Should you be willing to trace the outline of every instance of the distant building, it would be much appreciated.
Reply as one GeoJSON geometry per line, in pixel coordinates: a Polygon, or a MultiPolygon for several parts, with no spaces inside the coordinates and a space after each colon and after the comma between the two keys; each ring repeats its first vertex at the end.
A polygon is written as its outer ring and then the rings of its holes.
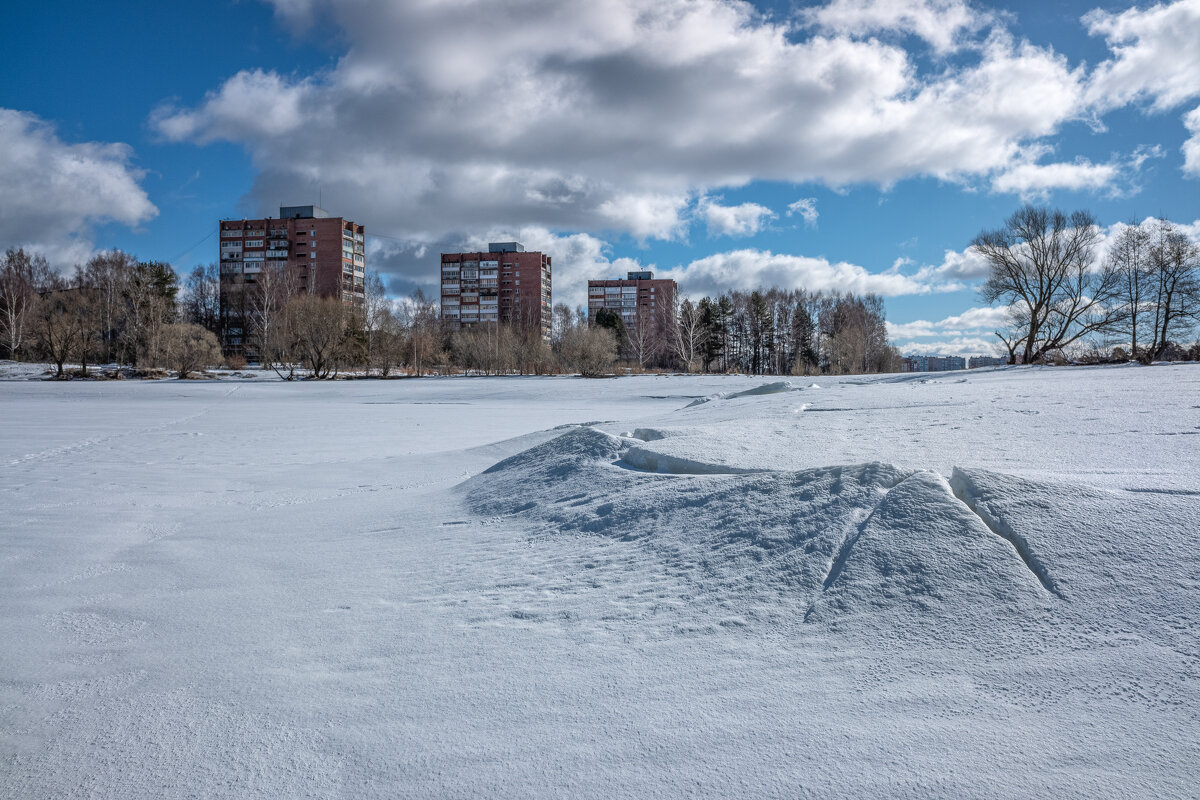
{"type": "Polygon", "coordinates": [[[334,297],[348,303],[362,303],[365,295],[365,227],[342,217],[332,217],[323,208],[308,206],[280,207],[280,218],[225,220],[219,222],[221,340],[226,353],[258,357],[258,344],[254,339],[257,318],[261,313],[264,270],[276,269],[281,281],[288,285],[288,293],[311,293],[323,297],[334,297]]]}
{"type": "Polygon", "coordinates": [[[969,360],[969,367],[973,369],[981,367],[1007,365],[1008,361],[1007,357],[983,356],[972,356],[969,360]]]}
{"type": "Polygon", "coordinates": [[[965,357],[953,356],[921,355],[911,355],[903,358],[904,372],[932,372],[964,370],[968,367],[965,357]]]}
{"type": "Polygon", "coordinates": [[[593,323],[596,315],[603,308],[619,313],[627,330],[633,331],[640,325],[650,325],[661,328],[673,317],[678,284],[672,279],[654,279],[652,271],[632,271],[627,273],[627,279],[588,280],[588,314],[589,324],[593,323]]]}
{"type": "Polygon", "coordinates": [[[441,254],[441,316],[451,328],[456,329],[490,323],[503,323],[538,332],[548,342],[551,330],[552,286],[551,257],[537,251],[526,252],[519,242],[489,243],[488,252],[447,253],[441,254]]]}

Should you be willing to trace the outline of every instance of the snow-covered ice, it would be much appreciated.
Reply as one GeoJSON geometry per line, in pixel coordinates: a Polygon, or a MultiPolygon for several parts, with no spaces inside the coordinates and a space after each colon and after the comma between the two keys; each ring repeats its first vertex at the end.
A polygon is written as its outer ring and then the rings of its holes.
{"type": "Polygon", "coordinates": [[[811,381],[705,377],[435,379],[292,384],[266,380],[45,383],[18,369],[0,390],[0,796],[18,797],[1135,797],[1193,797],[1200,779],[1200,365],[1000,370],[811,381]]]}

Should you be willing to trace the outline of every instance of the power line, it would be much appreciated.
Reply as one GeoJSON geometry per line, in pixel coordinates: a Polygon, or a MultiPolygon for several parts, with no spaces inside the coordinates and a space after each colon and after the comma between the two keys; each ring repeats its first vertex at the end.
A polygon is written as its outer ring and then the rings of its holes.
{"type": "Polygon", "coordinates": [[[216,235],[216,230],[212,230],[202,239],[191,246],[174,258],[169,261],[173,265],[195,249],[216,235]]]}

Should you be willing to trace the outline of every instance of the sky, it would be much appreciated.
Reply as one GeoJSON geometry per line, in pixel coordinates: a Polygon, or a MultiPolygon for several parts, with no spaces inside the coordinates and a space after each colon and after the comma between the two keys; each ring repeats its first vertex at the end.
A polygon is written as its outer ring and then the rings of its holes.
{"type": "Polygon", "coordinates": [[[982,4],[956,0],[835,0],[822,4],[720,0],[408,0],[295,0],[80,4],[48,0],[7,9],[0,51],[0,246],[37,249],[63,270],[111,247],[171,263],[181,272],[218,259],[217,220],[277,214],[279,205],[315,204],[367,226],[368,268],[380,271],[392,295],[437,291],[439,254],[515,239],[553,256],[555,302],[582,303],[588,281],[648,267],[692,296],[769,286],[883,294],[893,340],[904,352],[991,353],[1002,311],[982,304],[976,291],[987,267],[969,251],[970,240],[1026,203],[1091,211],[1105,228],[1162,215],[1200,232],[1200,0],[1137,6],[1108,2],[982,4]]]}

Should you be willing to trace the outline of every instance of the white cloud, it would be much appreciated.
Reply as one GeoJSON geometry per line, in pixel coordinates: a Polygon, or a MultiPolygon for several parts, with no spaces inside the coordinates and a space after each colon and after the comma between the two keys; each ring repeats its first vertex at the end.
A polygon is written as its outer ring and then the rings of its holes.
{"type": "Polygon", "coordinates": [[[1003,327],[1007,321],[1008,309],[1003,307],[973,307],[959,314],[947,317],[939,321],[917,320],[906,323],[886,322],[889,338],[902,353],[970,356],[975,355],[1004,355],[1000,341],[993,335],[994,331],[1003,327]]]}
{"type": "Polygon", "coordinates": [[[730,289],[749,290],[772,287],[818,291],[848,291],[858,293],[874,293],[884,296],[923,294],[943,290],[940,286],[892,271],[873,273],[861,266],[845,262],[831,262],[824,258],[782,254],[756,249],[740,249],[711,255],[671,269],[659,271],[655,276],[675,279],[679,284],[681,292],[694,297],[719,294],[730,289]]]}
{"type": "Polygon", "coordinates": [[[1046,197],[1051,190],[1064,189],[1073,191],[1101,189],[1110,186],[1120,174],[1119,167],[1113,163],[1096,164],[1083,157],[1071,163],[1061,162],[1044,164],[1030,163],[1016,164],[993,178],[992,187],[995,191],[1020,194],[1023,198],[1046,197]]]}
{"type": "Polygon", "coordinates": [[[740,0],[605,0],[596,3],[518,2],[393,3],[388,0],[276,0],[279,15],[298,27],[317,19],[339,26],[348,49],[333,69],[297,79],[259,70],[239,72],[192,107],[163,106],[150,119],[158,133],[174,141],[235,141],[248,148],[259,171],[250,201],[267,210],[282,197],[310,197],[320,185],[326,198],[343,198],[339,211],[397,235],[428,239],[491,225],[629,233],[641,239],[685,236],[689,201],[713,190],[759,180],[887,185],[915,175],[968,182],[1002,173],[1033,145],[1082,113],[1082,72],[1050,49],[1019,42],[998,29],[954,63],[925,72],[900,44],[851,35],[890,21],[942,47],[976,26],[979,16],[960,1],[835,3],[819,34],[800,38],[796,26],[773,21],[740,0]],[[844,22],[853,11],[862,24],[844,22]]]}
{"type": "Polygon", "coordinates": [[[759,232],[769,220],[776,218],[776,214],[770,209],[757,203],[747,202],[734,206],[722,206],[715,199],[704,197],[697,205],[697,214],[705,223],[710,235],[744,236],[753,235],[759,232]]]}
{"type": "Polygon", "coordinates": [[[686,194],[680,195],[645,193],[623,193],[601,202],[597,211],[609,226],[628,232],[638,239],[656,238],[667,240],[679,237],[687,227],[682,215],[689,201],[686,194]]]}
{"type": "Polygon", "coordinates": [[[1200,106],[1184,116],[1184,123],[1191,136],[1186,140],[1181,148],[1185,159],[1183,170],[1186,174],[1196,177],[1200,177],[1200,106]]]}
{"type": "Polygon", "coordinates": [[[200,109],[192,111],[175,109],[172,105],[159,106],[151,115],[151,125],[170,140],[190,139],[202,144],[220,139],[235,140],[256,137],[284,136],[299,131],[305,123],[306,111],[303,107],[309,88],[308,82],[290,83],[277,74],[256,69],[239,72],[223,84],[218,90],[208,92],[200,109]]]}
{"type": "Polygon", "coordinates": [[[811,197],[797,200],[788,205],[788,216],[798,215],[802,217],[807,227],[816,227],[819,214],[818,210],[816,206],[817,200],[811,197]]]}
{"type": "Polygon", "coordinates": [[[1111,196],[1135,194],[1141,189],[1136,182],[1141,169],[1148,159],[1164,157],[1165,153],[1159,145],[1141,145],[1127,156],[1113,156],[1108,162],[1096,163],[1081,157],[1072,162],[1037,163],[1048,152],[1048,148],[1035,146],[1028,148],[1023,161],[1015,164],[992,178],[993,191],[1015,193],[1027,200],[1044,200],[1055,190],[1104,192],[1111,196]]]}
{"type": "Polygon", "coordinates": [[[967,357],[979,355],[992,356],[1002,356],[1007,354],[997,337],[973,337],[967,336],[931,341],[903,341],[893,340],[892,344],[905,354],[930,355],[954,355],[967,357]]]}
{"type": "Polygon", "coordinates": [[[126,144],[89,142],[72,144],[61,141],[51,124],[30,113],[0,108],[0,211],[0,247],[23,247],[43,253],[56,266],[67,267],[93,254],[92,233],[95,225],[112,222],[134,227],[159,213],[139,183],[144,173],[132,165],[132,150],[126,144]]]}
{"type": "Polygon", "coordinates": [[[1098,65],[1088,82],[1087,93],[1088,103],[1101,110],[1116,108],[1140,100],[1148,100],[1154,110],[1164,111],[1200,95],[1200,0],[1180,0],[1173,3],[1157,4],[1145,9],[1135,7],[1116,14],[1097,9],[1084,16],[1083,21],[1092,36],[1102,36],[1115,56],[1098,65]]]}
{"type": "Polygon", "coordinates": [[[969,7],[963,0],[833,0],[828,4],[800,13],[803,19],[827,31],[838,34],[857,35],[900,32],[914,34],[927,42],[935,51],[946,52],[959,48],[961,35],[978,29],[991,20],[989,16],[969,7]]]}
{"type": "Polygon", "coordinates": [[[890,338],[904,339],[972,333],[976,334],[989,333],[1006,323],[1008,309],[992,307],[976,307],[936,322],[924,320],[917,320],[906,323],[894,323],[890,321],[886,323],[890,338]]]}

